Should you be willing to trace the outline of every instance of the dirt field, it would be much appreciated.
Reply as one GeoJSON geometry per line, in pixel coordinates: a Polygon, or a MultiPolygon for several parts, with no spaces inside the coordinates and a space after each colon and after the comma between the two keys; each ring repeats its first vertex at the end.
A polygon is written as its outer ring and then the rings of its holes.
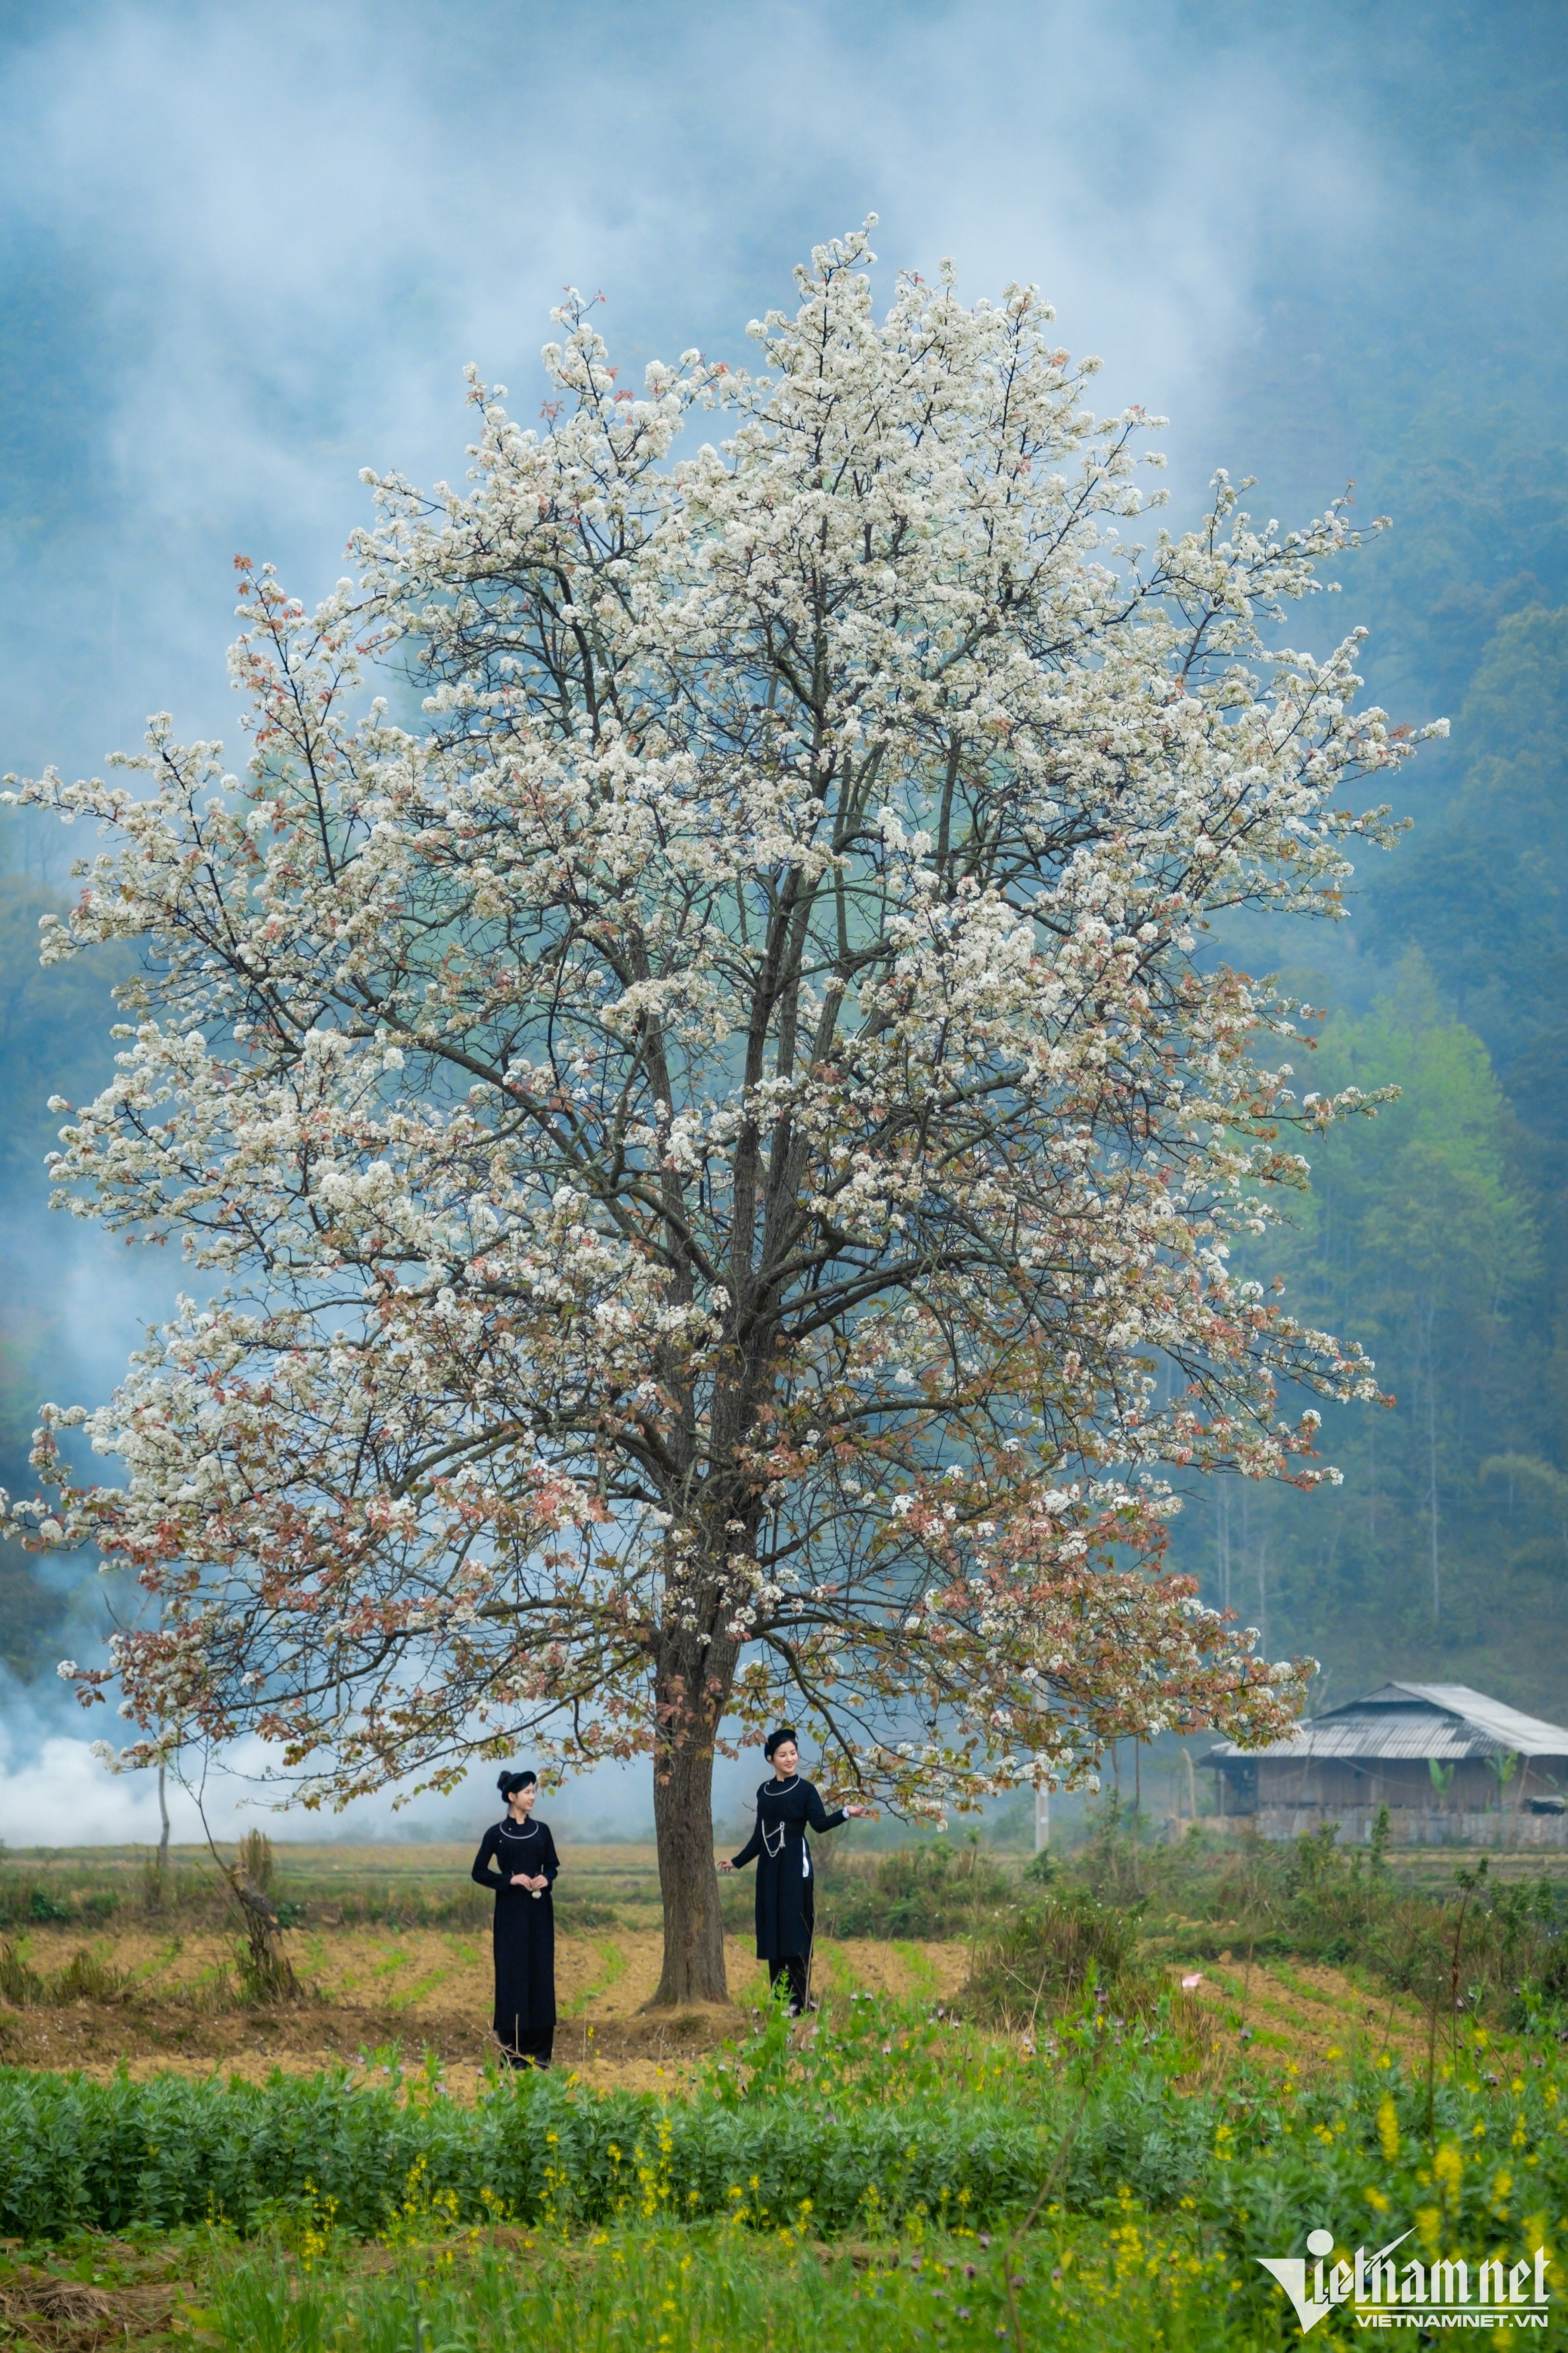
{"type": "MultiPolygon", "coordinates": [[[[145,1915],[142,1854],[6,1856],[5,1868],[25,1890],[77,1908],[72,1920],[24,1921],[7,1933],[25,1967],[47,1982],[80,1954],[122,1981],[113,1998],[0,2004],[0,2063],[105,2073],[124,2063],[137,2075],[162,2068],[258,2075],[344,2063],[372,2071],[434,2052],[457,2094],[478,2085],[490,2048],[489,1897],[468,1882],[468,1848],[411,1846],[279,1848],[272,1894],[300,1915],[285,1944],[310,1999],[293,2008],[263,2010],[237,2006],[231,1994],[234,1936],[209,1861],[191,1852],[175,1857],[174,1895],[163,1918],[145,1915]],[[401,1914],[387,1922],[353,1918],[369,1905],[401,1914]],[[113,1907],[99,1919],[79,1907],[113,1898],[113,1907]]],[[[658,1980],[661,1947],[653,1854],[641,1845],[572,1849],[558,1886],[558,2058],[592,2080],[650,2086],[685,2077],[701,2053],[748,2030],[767,1980],[747,1937],[729,1936],[725,1954],[733,2006],[643,2016],[658,1980]]],[[[969,1966],[963,1945],[819,1941],[814,1962],[818,1988],[944,1999],[957,1992],[969,1966]]]]}
{"type": "MultiPolygon", "coordinates": [[[[208,1858],[178,1856],[174,1899],[163,1918],[145,1914],[142,1854],[5,1856],[5,1873],[76,1909],[71,1920],[24,1920],[5,1933],[28,1968],[51,1981],[80,1953],[123,1978],[112,1998],[0,2004],[0,2063],[27,2066],[205,2073],[215,2067],[252,2077],[342,2063],[371,2073],[434,2053],[453,2093],[471,2095],[487,2063],[491,1989],[488,1897],[468,1881],[468,1847],[279,1847],[273,1894],[299,1914],[286,1946],[310,1999],[272,2011],[239,2006],[231,1991],[234,1936],[208,1858]],[[100,1919],[81,1907],[113,1901],[100,1919]],[[391,1912],[392,1918],[364,1920],[366,1907],[391,1912]]],[[[731,2007],[645,2015],[660,1966],[659,1916],[652,1849],[625,1844],[570,1849],[559,1887],[557,2058],[593,2082],[674,2088],[714,2046],[746,2031],[765,1994],[765,1975],[743,1935],[726,1938],[731,2007]]],[[[1224,1955],[1218,1962],[1171,1963],[1173,1977],[1200,1975],[1194,1997],[1210,2031],[1214,2064],[1245,2048],[1266,2064],[1326,2066],[1363,2047],[1415,2055],[1425,2045],[1426,2018],[1413,2003],[1368,1991],[1339,1970],[1305,1963],[1248,1963],[1224,1955]]],[[[868,1989],[941,2002],[959,1995],[969,1968],[965,1945],[819,1939],[814,1958],[815,1986],[826,1995],[868,1989]]]]}
{"type": "MultiPolygon", "coordinates": [[[[464,1933],[344,1928],[290,1938],[295,1966],[314,1998],[293,2009],[193,2010],[170,1996],[213,1980],[229,1950],[219,1936],[188,1936],[178,1947],[139,1929],[94,1940],[103,1959],[133,1974],[137,1990],[128,2000],[0,2007],[0,2057],[5,2063],[109,2073],[123,2062],[135,2075],[163,2068],[263,2076],[276,2066],[301,2072],[341,2062],[389,2065],[394,2046],[409,2061],[435,2052],[455,2093],[469,2090],[480,2080],[488,2051],[492,1983],[487,1937],[464,1933]]],[[[658,1978],[661,1939],[654,1930],[636,1927],[558,1938],[557,1979],[561,2020],[555,2054],[592,2081],[650,2085],[688,2073],[693,2059],[750,2027],[749,2011],[765,1997],[766,1975],[741,1940],[727,1938],[727,1968],[736,2006],[641,2016],[658,1978]]],[[[967,1951],[963,1946],[857,1942],[816,1947],[816,1979],[833,1989],[952,1997],[967,1973],[967,1951]]],[[[80,1941],[57,1933],[29,1937],[27,1954],[34,1968],[54,1974],[80,1948],[80,1941]]]]}
{"type": "Polygon", "coordinates": [[[1201,1975],[1193,1995],[1210,2030],[1215,2059],[1222,2063],[1244,2049],[1267,2066],[1298,2066],[1302,2073],[1383,2052],[1424,2064],[1428,2023],[1426,2011],[1410,1999],[1371,1990],[1335,1968],[1302,1961],[1247,1964],[1226,1959],[1172,1970],[1176,1978],[1201,1975]]]}
{"type": "MultiPolygon", "coordinates": [[[[344,2063],[374,2078],[395,2063],[438,2054],[449,2090],[468,2098],[481,2083],[489,2047],[489,1960],[481,1940],[460,1933],[358,1930],[295,1938],[295,1960],[315,1998],[296,2009],[193,2013],[167,1994],[222,1965],[226,1950],[219,1937],[190,1937],[176,1957],[140,1933],[99,1941],[103,1957],[142,1975],[142,1991],[128,2001],[0,2007],[0,2060],[14,2065],[79,2069],[100,2077],[124,2064],[134,2077],[165,2070],[204,2075],[215,2068],[258,2081],[276,2068],[300,2073],[344,2063]]],[[[681,2084],[713,2047],[747,2031],[765,1981],[747,1946],[731,1937],[726,1955],[736,2005],[649,2017],[641,2012],[658,1979],[660,1941],[654,1931],[634,1928],[559,1940],[557,2058],[593,2083],[647,2089],[681,2084]]],[[[1264,2064],[1328,2066],[1363,2048],[1419,2058],[1426,2022],[1414,2003],[1369,1993],[1334,1968],[1274,1963],[1205,1965],[1194,1997],[1209,2026],[1216,2062],[1247,2048],[1264,2064]]],[[[961,1993],[969,1957],[962,1944],[818,1943],[815,1982],[826,1994],[870,1989],[946,2001],[961,1993]]],[[[59,1968],[80,1945],[40,1935],[28,1947],[39,1967],[59,1968]]]]}

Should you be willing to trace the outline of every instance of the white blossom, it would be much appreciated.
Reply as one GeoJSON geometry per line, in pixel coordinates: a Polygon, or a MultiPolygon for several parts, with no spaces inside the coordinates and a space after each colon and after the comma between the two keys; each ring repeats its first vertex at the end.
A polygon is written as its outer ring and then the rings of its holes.
{"type": "Polygon", "coordinates": [[[114,1672],[149,1732],[195,1740],[259,1729],[332,1799],[417,1771],[448,1786],[478,1744],[554,1725],[564,1754],[674,1754],[802,1696],[837,1777],[937,1812],[1037,1770],[1080,1779],[1120,1732],[1212,1720],[1258,1737],[1289,1720],[1304,1669],[1271,1669],[1160,1568],[1172,1463],[1317,1482],[1316,1419],[1277,1420],[1279,1382],[1339,1398],[1373,1394],[1367,1362],[1229,1271],[1227,1250],[1308,1175],[1281,1130],[1314,1134],[1363,1099],[1294,1101],[1256,1042],[1293,1035],[1289,1008],[1194,951],[1207,923],[1238,906],[1336,916],[1355,847],[1393,838],[1376,793],[1415,740],[1357,702],[1356,634],[1317,657],[1270,643],[1280,617],[1354,541],[1342,507],[1289,534],[1255,527],[1224,474],[1196,529],[1163,528],[1143,412],[1100,417],[1033,289],[965,305],[948,267],[873,310],[863,234],[817,250],[796,309],[753,324],[762,375],[684,357],[619,388],[587,305],[561,306],[546,427],[521,425],[478,378],[469,480],[428,495],[387,476],[349,580],[309,617],[267,570],[248,574],[234,670],[253,744],[244,775],[157,717],[144,754],[89,784],[47,776],[18,794],[109,833],[45,960],[114,937],[150,941],[110,1084],[62,1128],[56,1199],[132,1236],[178,1240],[203,1278],[83,1427],[125,1483],[77,1489],[47,1409],[35,1460],[62,1497],[37,1538],[100,1543],[160,1604],[116,1641],[114,1672]],[[425,691],[422,733],[357,698],[365,661],[408,666],[425,691]]]}

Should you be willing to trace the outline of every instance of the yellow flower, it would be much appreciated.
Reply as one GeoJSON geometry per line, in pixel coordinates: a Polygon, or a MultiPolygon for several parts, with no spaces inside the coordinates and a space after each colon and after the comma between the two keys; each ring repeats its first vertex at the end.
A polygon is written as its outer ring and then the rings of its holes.
{"type": "Polygon", "coordinates": [[[1446,2194],[1457,2196],[1462,2176],[1462,2158],[1458,2148],[1455,2144],[1446,2143],[1438,2148],[1433,2161],[1433,2170],[1436,2179],[1446,2194]]]}
{"type": "Polygon", "coordinates": [[[1396,2111],[1392,2097],[1385,2096],[1377,2109],[1376,2118],[1379,2139],[1384,2159],[1391,2164],[1395,2160],[1399,2153],[1400,2137],[1396,2111]]]}

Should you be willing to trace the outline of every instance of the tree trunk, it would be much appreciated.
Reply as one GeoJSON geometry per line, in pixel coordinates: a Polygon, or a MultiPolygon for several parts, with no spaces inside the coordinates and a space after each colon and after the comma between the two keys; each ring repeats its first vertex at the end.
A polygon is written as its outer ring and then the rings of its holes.
{"type": "Polygon", "coordinates": [[[240,1863],[228,1868],[227,1875],[237,1899],[247,1941],[239,1954],[240,1972],[245,1989],[251,1998],[268,2003],[299,2000],[301,1990],[283,1947],[281,1923],[268,1894],[256,1883],[240,1863]]]}
{"type": "Polygon", "coordinates": [[[713,1838],[711,1792],[715,1733],[733,1672],[732,1652],[707,1660],[689,1637],[668,1643],[660,1661],[655,1689],[662,1739],[656,1755],[654,1806],[664,1926],[664,1968],[648,2009],[692,2004],[729,2002],[713,1838]]]}

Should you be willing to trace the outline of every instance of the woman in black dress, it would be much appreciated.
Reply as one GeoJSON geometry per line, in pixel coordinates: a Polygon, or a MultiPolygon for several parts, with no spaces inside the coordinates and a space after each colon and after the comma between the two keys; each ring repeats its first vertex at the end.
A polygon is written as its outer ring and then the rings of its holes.
{"type": "Polygon", "coordinates": [[[551,1889],[560,1865],[548,1824],[531,1819],[538,1794],[537,1775],[527,1772],[500,1774],[498,1784],[508,1807],[504,1817],[486,1831],[472,1868],[472,1879],[495,1892],[493,1938],[496,1988],[494,2030],[505,2059],[513,2066],[549,2067],[555,2023],[552,1898],[551,1889]]]}
{"type": "Polygon", "coordinates": [[[815,1786],[798,1775],[798,1741],[792,1726],[775,1729],[764,1745],[764,1755],[773,1767],[773,1779],[759,1787],[754,1831],[742,1852],[718,1865],[726,1873],[757,1859],[756,1905],[756,1951],[768,1964],[773,1988],[788,1977],[790,2015],[799,2016],[805,2009],[814,1926],[814,1885],[806,1827],[821,1834],[869,1810],[855,1805],[828,1814],[815,1786]]]}

